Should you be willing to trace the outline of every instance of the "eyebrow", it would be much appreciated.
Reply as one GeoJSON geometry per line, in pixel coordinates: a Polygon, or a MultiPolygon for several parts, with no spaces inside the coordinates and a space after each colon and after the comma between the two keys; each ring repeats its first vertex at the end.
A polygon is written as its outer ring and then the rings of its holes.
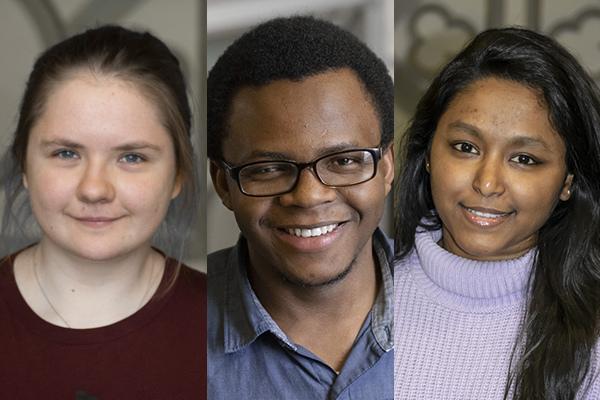
{"type": "MultiPolygon", "coordinates": [[[[111,150],[118,151],[131,151],[135,150],[148,149],[153,150],[158,152],[162,151],[160,147],[150,143],[142,141],[137,142],[132,142],[123,144],[112,148],[111,150]]],[[[79,143],[66,139],[54,139],[52,140],[42,140],[41,144],[45,148],[55,146],[61,146],[70,148],[75,149],[82,149],[86,147],[79,143]]]]}
{"type": "Polygon", "coordinates": [[[481,134],[478,128],[470,124],[460,121],[456,121],[449,124],[447,128],[460,130],[466,133],[481,139],[481,134]]]}
{"type": "Polygon", "coordinates": [[[42,140],[41,143],[42,147],[46,148],[48,147],[57,146],[61,146],[76,149],[80,149],[84,148],[84,146],[76,142],[70,140],[64,139],[54,139],[52,140],[42,140]]]}
{"type": "Polygon", "coordinates": [[[553,151],[548,145],[545,141],[535,138],[527,136],[517,136],[512,138],[510,142],[514,145],[520,147],[542,147],[548,151],[552,152],[553,151]]]}
{"type": "MultiPolygon", "coordinates": [[[[246,159],[257,159],[261,158],[273,160],[280,160],[285,161],[295,159],[288,154],[280,152],[264,151],[258,150],[252,152],[246,159]]],[[[342,142],[334,145],[325,147],[318,150],[315,158],[317,158],[327,154],[334,153],[357,148],[364,148],[352,142],[342,142]]]]}
{"type": "Polygon", "coordinates": [[[113,147],[113,150],[122,151],[130,151],[135,150],[148,149],[153,150],[158,152],[162,151],[160,147],[150,143],[141,141],[142,142],[134,142],[126,143],[122,145],[115,147],[113,147]]]}
{"type": "MultiPolygon", "coordinates": [[[[511,137],[509,141],[510,145],[518,147],[542,147],[547,150],[552,152],[553,151],[547,143],[543,140],[530,136],[519,135],[517,136],[511,137]]],[[[482,135],[478,128],[473,125],[460,121],[456,121],[449,124],[448,127],[451,129],[457,129],[462,131],[477,138],[481,139],[482,135]]]]}

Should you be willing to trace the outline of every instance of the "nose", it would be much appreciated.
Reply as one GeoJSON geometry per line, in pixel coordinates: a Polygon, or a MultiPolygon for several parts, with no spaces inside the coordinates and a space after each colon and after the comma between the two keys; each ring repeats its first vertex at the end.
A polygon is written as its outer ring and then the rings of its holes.
{"type": "Polygon", "coordinates": [[[489,197],[501,195],[505,190],[503,164],[501,160],[494,157],[487,158],[484,158],[478,163],[474,178],[473,179],[472,186],[474,190],[484,197],[489,197]]]}
{"type": "Polygon", "coordinates": [[[115,194],[115,190],[106,167],[98,163],[94,164],[90,163],[85,168],[79,182],[77,189],[77,196],[79,200],[85,203],[107,203],[113,201],[115,194]]]}
{"type": "Polygon", "coordinates": [[[296,186],[292,191],[279,196],[280,204],[284,206],[295,206],[304,208],[308,208],[320,205],[321,204],[331,202],[335,200],[337,196],[335,188],[329,187],[321,183],[311,168],[305,168],[300,172],[296,186]]]}

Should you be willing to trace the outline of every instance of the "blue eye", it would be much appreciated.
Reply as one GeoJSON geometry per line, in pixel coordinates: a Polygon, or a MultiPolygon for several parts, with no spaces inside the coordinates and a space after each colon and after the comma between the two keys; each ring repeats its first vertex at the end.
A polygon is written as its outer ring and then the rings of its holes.
{"type": "Polygon", "coordinates": [[[147,160],[142,156],[138,154],[134,153],[130,153],[128,154],[123,155],[119,161],[121,161],[130,164],[138,164],[143,162],[147,160]]]}
{"type": "Polygon", "coordinates": [[[71,150],[65,149],[61,149],[56,151],[53,153],[53,156],[63,160],[70,160],[79,158],[79,155],[75,152],[71,150]]]}
{"type": "Polygon", "coordinates": [[[510,160],[516,163],[526,165],[534,165],[539,164],[539,161],[528,155],[523,154],[519,154],[511,158],[510,160]]]}

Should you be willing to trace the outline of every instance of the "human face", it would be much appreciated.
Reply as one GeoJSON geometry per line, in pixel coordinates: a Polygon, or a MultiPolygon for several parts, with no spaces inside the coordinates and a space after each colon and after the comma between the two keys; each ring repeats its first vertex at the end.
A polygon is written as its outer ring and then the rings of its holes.
{"type": "Polygon", "coordinates": [[[569,200],[572,176],[567,173],[565,161],[565,144],[550,124],[548,111],[539,94],[531,88],[511,81],[493,78],[486,78],[474,82],[453,99],[439,121],[433,138],[429,160],[433,200],[443,225],[442,245],[452,253],[472,259],[487,260],[516,258],[536,245],[539,230],[548,219],[559,200],[569,200]]]}
{"type": "Polygon", "coordinates": [[[169,134],[159,120],[159,110],[134,85],[115,78],[89,75],[83,72],[57,84],[51,91],[43,112],[32,128],[27,149],[24,182],[29,192],[34,215],[44,234],[43,240],[55,248],[85,259],[100,261],[114,259],[150,245],[151,238],[166,214],[170,200],[179,193],[174,148],[169,134]]]}
{"type": "MultiPolygon", "coordinates": [[[[240,229],[248,242],[251,266],[263,276],[270,275],[302,286],[321,286],[338,281],[349,272],[353,264],[372,263],[371,237],[379,222],[383,211],[385,197],[389,191],[393,177],[393,150],[388,149],[379,163],[377,175],[369,181],[353,186],[341,188],[327,187],[321,183],[310,169],[303,170],[293,191],[277,196],[258,198],[244,195],[224,170],[213,163],[211,168],[215,187],[226,206],[233,210],[240,229]],[[320,227],[334,228],[331,232],[312,237],[302,237],[290,232],[296,229],[314,229],[320,227]]],[[[311,76],[300,81],[281,80],[256,88],[244,88],[234,97],[229,122],[229,133],[223,144],[224,159],[235,166],[255,161],[284,159],[300,162],[308,162],[328,153],[353,148],[377,147],[380,142],[380,126],[377,114],[355,74],[345,69],[311,76]]]]}

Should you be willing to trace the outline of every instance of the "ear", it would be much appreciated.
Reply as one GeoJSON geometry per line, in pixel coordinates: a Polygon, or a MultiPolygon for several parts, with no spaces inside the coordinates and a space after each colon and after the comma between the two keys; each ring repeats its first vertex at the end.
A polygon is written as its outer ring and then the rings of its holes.
{"type": "Polygon", "coordinates": [[[231,199],[229,185],[227,179],[227,172],[216,162],[210,159],[210,173],[212,182],[216,192],[221,199],[224,206],[228,208],[229,210],[233,210],[231,204],[231,199]]]}
{"type": "Polygon", "coordinates": [[[383,176],[385,185],[385,191],[386,195],[390,192],[394,178],[395,169],[394,158],[394,147],[393,142],[384,152],[379,163],[379,167],[383,176]]]}
{"type": "Polygon", "coordinates": [[[22,173],[22,179],[23,185],[28,191],[28,184],[27,175],[24,173],[22,173]]]}
{"type": "Polygon", "coordinates": [[[570,199],[572,192],[571,188],[572,186],[574,175],[572,174],[568,174],[563,185],[559,198],[563,201],[566,201],[570,199]]]}
{"type": "Polygon", "coordinates": [[[174,199],[181,193],[183,184],[182,182],[182,178],[180,173],[177,173],[173,187],[171,195],[171,199],[174,199]]]}

